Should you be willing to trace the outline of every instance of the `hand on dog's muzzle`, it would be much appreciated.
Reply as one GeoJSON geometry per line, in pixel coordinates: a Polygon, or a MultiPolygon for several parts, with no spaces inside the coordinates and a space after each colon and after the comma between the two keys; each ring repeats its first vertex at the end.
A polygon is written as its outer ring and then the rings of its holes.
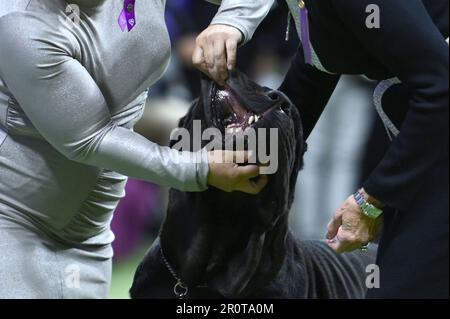
{"type": "Polygon", "coordinates": [[[259,194],[264,189],[268,182],[268,177],[260,174],[260,168],[256,165],[249,164],[249,158],[253,157],[249,151],[214,151],[207,154],[208,155],[210,170],[208,178],[208,184],[225,192],[232,192],[237,191],[255,195],[259,194]],[[249,165],[238,165],[240,164],[247,164],[249,165]]]}

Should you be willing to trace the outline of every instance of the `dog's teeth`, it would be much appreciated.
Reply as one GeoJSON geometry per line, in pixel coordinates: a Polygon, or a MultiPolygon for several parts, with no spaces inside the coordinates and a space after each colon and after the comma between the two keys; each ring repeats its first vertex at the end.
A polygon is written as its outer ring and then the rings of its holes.
{"type": "Polygon", "coordinates": [[[249,126],[250,125],[254,123],[255,120],[255,116],[250,116],[249,120],[248,121],[249,126]]]}
{"type": "Polygon", "coordinates": [[[255,115],[254,119],[256,123],[257,122],[258,122],[260,118],[258,115],[255,115]]]}

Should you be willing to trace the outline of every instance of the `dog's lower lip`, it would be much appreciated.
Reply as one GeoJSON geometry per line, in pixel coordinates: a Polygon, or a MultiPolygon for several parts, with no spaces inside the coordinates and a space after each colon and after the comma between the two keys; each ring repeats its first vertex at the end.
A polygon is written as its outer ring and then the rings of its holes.
{"type": "Polygon", "coordinates": [[[228,129],[240,128],[245,129],[252,126],[257,123],[260,120],[261,116],[253,113],[247,113],[247,114],[240,123],[232,123],[226,126],[225,128],[228,129]]]}

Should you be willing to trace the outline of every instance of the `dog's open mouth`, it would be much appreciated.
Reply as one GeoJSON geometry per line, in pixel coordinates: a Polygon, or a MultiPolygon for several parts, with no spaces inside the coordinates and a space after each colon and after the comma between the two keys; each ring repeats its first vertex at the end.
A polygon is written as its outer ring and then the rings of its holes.
{"type": "MultiPolygon", "coordinates": [[[[212,101],[213,125],[228,134],[239,134],[251,128],[255,129],[260,127],[264,127],[264,121],[267,115],[274,111],[285,113],[280,104],[276,103],[271,107],[265,110],[256,110],[256,108],[245,103],[231,87],[227,85],[226,87],[220,88],[216,86],[213,87],[212,101]]],[[[268,95],[269,98],[276,102],[278,97],[268,95]]]]}

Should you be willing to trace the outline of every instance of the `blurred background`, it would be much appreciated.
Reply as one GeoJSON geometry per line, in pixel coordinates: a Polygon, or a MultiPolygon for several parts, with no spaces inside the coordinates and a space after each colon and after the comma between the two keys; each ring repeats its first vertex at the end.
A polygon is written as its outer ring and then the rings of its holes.
{"type": "MultiPolygon", "coordinates": [[[[324,239],[329,219],[344,200],[358,188],[383,155],[388,142],[382,123],[377,117],[372,102],[373,83],[359,77],[343,77],[326,110],[308,141],[309,146],[305,159],[305,168],[299,175],[295,202],[291,211],[290,227],[298,237],[306,239],[324,239]]],[[[177,126],[179,120],[187,111],[192,100],[200,94],[200,74],[192,67],[191,60],[195,37],[207,27],[218,8],[204,1],[194,0],[167,0],[166,21],[171,36],[173,52],[170,65],[164,77],[151,89],[145,113],[135,130],[157,144],[168,145],[171,130],[177,126]]],[[[119,205],[112,224],[116,239],[113,245],[115,252],[112,284],[110,297],[114,299],[127,298],[136,268],[158,232],[165,215],[168,190],[149,183],[130,179],[127,186],[127,196],[119,205]]],[[[267,18],[259,28],[252,41],[239,50],[238,67],[261,85],[276,89],[281,83],[299,43],[293,24],[288,42],[286,36],[288,11],[280,0],[280,4],[275,4],[267,18]]]]}

